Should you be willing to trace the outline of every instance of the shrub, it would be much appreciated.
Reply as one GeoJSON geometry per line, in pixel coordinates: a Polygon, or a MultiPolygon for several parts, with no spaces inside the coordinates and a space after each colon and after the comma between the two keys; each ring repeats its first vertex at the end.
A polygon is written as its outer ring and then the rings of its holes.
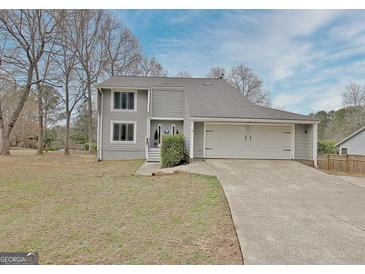
{"type": "Polygon", "coordinates": [[[334,145],[335,145],[335,142],[333,141],[319,141],[317,147],[318,154],[336,154],[337,152],[337,151],[334,145]]]}
{"type": "Polygon", "coordinates": [[[161,165],[163,168],[168,167],[172,167],[176,166],[180,164],[184,161],[185,149],[185,145],[184,138],[182,134],[177,134],[175,135],[166,135],[162,136],[161,155],[161,165]]]}
{"type": "MultiPolygon", "coordinates": [[[[86,144],[81,144],[81,150],[89,150],[89,143],[84,143],[86,144]]],[[[92,144],[91,151],[95,152],[97,149],[97,145],[94,141],[92,144]]]]}

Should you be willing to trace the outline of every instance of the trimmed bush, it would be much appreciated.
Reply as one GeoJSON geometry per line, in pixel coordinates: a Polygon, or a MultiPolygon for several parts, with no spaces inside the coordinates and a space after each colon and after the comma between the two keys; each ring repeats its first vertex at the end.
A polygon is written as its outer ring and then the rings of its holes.
{"type": "Polygon", "coordinates": [[[334,145],[335,145],[336,142],[334,141],[319,141],[317,145],[318,154],[336,154],[337,152],[337,151],[334,145]]]}
{"type": "Polygon", "coordinates": [[[161,165],[163,168],[176,166],[180,164],[184,161],[185,149],[185,145],[184,138],[182,134],[176,134],[174,135],[163,135],[162,137],[161,154],[161,165]]]}

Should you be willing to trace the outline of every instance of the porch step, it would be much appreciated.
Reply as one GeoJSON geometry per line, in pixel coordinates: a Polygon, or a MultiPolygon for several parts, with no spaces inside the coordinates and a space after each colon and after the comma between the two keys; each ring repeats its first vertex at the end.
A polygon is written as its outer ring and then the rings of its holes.
{"type": "Polygon", "coordinates": [[[150,162],[160,162],[161,158],[160,153],[160,148],[150,148],[148,154],[148,156],[147,161],[150,162]]]}

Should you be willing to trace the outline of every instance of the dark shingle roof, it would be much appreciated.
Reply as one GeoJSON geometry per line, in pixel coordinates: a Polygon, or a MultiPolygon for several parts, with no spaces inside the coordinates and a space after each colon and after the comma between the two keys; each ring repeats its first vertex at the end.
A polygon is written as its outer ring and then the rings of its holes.
{"type": "Polygon", "coordinates": [[[298,120],[311,121],[317,121],[308,116],[275,109],[257,105],[250,103],[237,89],[233,87],[226,81],[222,79],[200,78],[185,78],[163,77],[141,77],[135,76],[129,77],[115,76],[105,81],[96,87],[112,88],[113,87],[135,87],[139,88],[160,87],[184,87],[186,95],[189,112],[191,117],[222,118],[262,119],[298,120]]]}

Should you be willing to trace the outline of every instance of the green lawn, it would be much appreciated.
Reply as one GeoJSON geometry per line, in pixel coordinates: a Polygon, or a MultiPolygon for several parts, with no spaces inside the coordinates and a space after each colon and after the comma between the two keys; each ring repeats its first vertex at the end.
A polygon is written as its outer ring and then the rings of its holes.
{"type": "Polygon", "coordinates": [[[68,157],[54,153],[43,156],[17,154],[10,157],[0,157],[0,251],[39,251],[39,263],[44,264],[238,264],[242,263],[238,242],[224,193],[217,179],[213,177],[182,174],[154,177],[140,177],[133,174],[143,161],[115,161],[95,162],[95,156],[85,155],[75,155],[68,157]]]}

